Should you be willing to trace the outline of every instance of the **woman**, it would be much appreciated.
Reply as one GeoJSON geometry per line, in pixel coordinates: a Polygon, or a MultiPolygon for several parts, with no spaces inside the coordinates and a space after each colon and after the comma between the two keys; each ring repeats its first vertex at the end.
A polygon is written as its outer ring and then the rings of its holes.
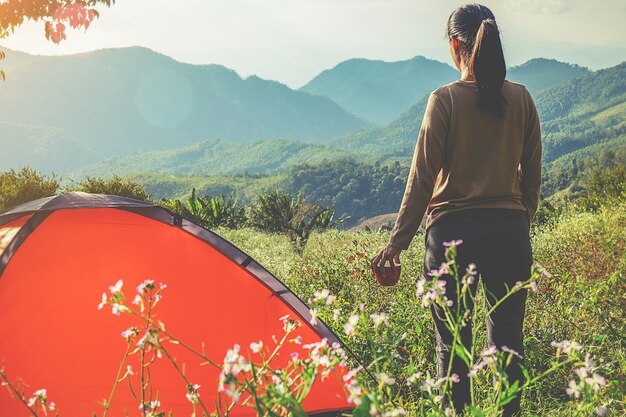
{"type": "MultiPolygon", "coordinates": [[[[486,289],[488,305],[494,305],[515,283],[529,279],[532,261],[529,233],[529,227],[537,209],[541,174],[541,143],[539,119],[532,98],[524,86],[505,80],[506,68],[498,28],[493,13],[485,6],[473,4],[459,7],[449,17],[446,29],[452,60],[461,73],[461,79],[442,87],[430,94],[419,134],[401,207],[388,244],[371,262],[375,271],[387,262],[398,261],[400,252],[408,247],[424,216],[426,229],[424,275],[446,262],[444,242],[462,239],[456,260],[462,273],[470,263],[474,263],[486,289]]],[[[490,316],[487,323],[488,343],[499,348],[505,346],[516,351],[523,357],[523,323],[526,293],[523,289],[505,300],[490,316]]],[[[436,330],[439,377],[445,376],[451,356],[452,336],[440,319],[441,313],[437,307],[430,307],[436,330]]],[[[468,368],[461,360],[453,359],[452,372],[460,376],[460,382],[453,385],[451,401],[459,413],[470,400],[468,368]]],[[[513,362],[507,369],[509,380],[522,382],[521,359],[513,362]]],[[[447,298],[456,301],[454,279],[445,274],[447,298]]],[[[519,397],[506,406],[504,416],[516,415],[519,411],[519,397]]],[[[467,325],[462,332],[463,343],[469,350],[472,342],[471,326],[467,325]]]]}

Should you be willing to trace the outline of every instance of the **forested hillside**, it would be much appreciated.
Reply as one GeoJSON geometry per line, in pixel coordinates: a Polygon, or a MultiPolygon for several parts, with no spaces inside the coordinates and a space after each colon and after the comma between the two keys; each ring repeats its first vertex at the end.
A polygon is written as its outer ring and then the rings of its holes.
{"type": "MultiPolygon", "coordinates": [[[[242,142],[280,137],[301,140],[315,141],[326,140],[368,125],[340,107],[330,99],[293,90],[278,82],[264,80],[254,76],[243,79],[234,71],[219,65],[194,65],[184,64],[144,48],[134,47],[102,50],[77,55],[53,57],[33,56],[8,51],[3,64],[7,77],[0,90],[0,122],[46,128],[50,134],[44,138],[31,138],[31,147],[49,146],[70,140],[76,143],[78,153],[83,148],[91,149],[100,159],[112,156],[121,156],[137,150],[150,150],[185,146],[210,138],[219,138],[235,142],[242,142]]],[[[71,156],[52,148],[46,166],[58,171],[66,171],[72,164],[71,156]]],[[[0,138],[0,145],[4,150],[23,141],[23,134],[10,130],[0,138]]],[[[11,164],[7,152],[0,155],[0,167],[11,164]]],[[[38,169],[36,158],[28,163],[38,169]]],[[[93,161],[86,157],[84,165],[93,161]]]]}
{"type": "Polygon", "coordinates": [[[350,112],[365,120],[378,124],[385,124],[391,122],[414,103],[439,86],[450,82],[458,77],[458,71],[449,65],[420,56],[407,60],[392,62],[363,59],[352,59],[342,62],[336,66],[321,73],[299,90],[309,93],[328,97],[350,112]]]}

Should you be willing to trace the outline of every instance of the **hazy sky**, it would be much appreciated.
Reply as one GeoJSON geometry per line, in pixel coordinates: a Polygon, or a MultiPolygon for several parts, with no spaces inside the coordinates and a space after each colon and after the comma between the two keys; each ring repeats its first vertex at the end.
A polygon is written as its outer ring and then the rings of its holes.
{"type": "MultiPolygon", "coordinates": [[[[242,76],[256,74],[263,78],[277,80],[293,87],[300,87],[320,72],[350,58],[361,57],[391,61],[407,59],[419,55],[449,63],[448,47],[443,37],[444,24],[452,10],[464,2],[443,0],[118,0],[112,8],[103,10],[100,17],[87,32],[68,32],[68,39],[57,46],[45,40],[42,24],[28,24],[19,29],[13,36],[0,42],[3,46],[37,54],[68,54],[101,48],[137,45],[145,46],[184,62],[195,63],[218,63],[234,69],[242,76]]],[[[611,66],[626,60],[626,0],[497,0],[483,3],[492,9],[501,28],[508,65],[520,64],[533,57],[549,57],[586,66],[595,69],[611,66]]]]}

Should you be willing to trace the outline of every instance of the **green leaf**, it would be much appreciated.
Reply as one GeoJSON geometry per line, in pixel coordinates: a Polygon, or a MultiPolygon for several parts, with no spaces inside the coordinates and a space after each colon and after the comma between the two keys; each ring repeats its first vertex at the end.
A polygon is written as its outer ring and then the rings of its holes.
{"type": "Polygon", "coordinates": [[[355,408],[352,415],[354,417],[370,417],[370,412],[371,400],[370,398],[366,396],[367,397],[363,397],[361,402],[358,407],[355,408]]]}
{"type": "Polygon", "coordinates": [[[479,409],[473,405],[470,405],[469,407],[471,412],[473,416],[478,417],[485,417],[485,414],[479,409]]]}

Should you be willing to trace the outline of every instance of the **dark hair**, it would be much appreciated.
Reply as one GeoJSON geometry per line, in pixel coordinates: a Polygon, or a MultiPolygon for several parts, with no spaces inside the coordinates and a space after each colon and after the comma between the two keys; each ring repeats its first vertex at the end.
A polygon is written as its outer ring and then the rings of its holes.
{"type": "Polygon", "coordinates": [[[506,69],[504,56],[498,28],[493,14],[489,8],[479,4],[466,4],[453,11],[448,20],[446,28],[446,34],[448,38],[455,37],[460,43],[463,60],[467,63],[470,71],[475,77],[480,96],[480,107],[499,117],[503,117],[506,101],[502,93],[502,85],[506,76],[506,69]]]}

